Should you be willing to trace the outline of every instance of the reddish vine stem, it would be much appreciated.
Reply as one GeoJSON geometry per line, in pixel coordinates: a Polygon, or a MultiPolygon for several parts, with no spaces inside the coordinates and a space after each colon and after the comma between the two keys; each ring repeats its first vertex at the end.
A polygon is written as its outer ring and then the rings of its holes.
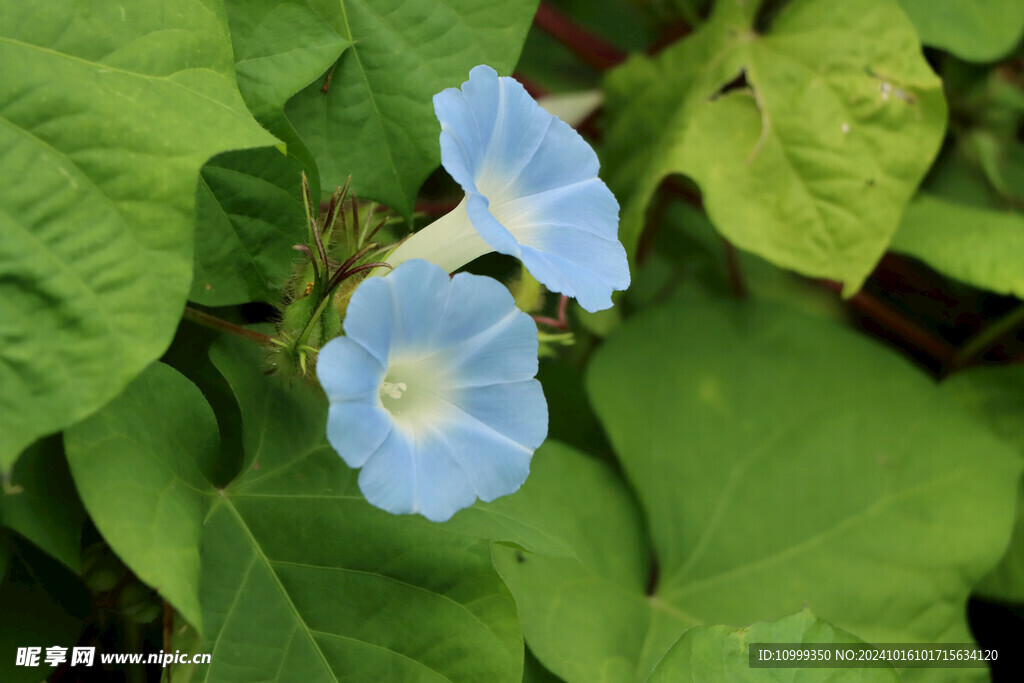
{"type": "Polygon", "coordinates": [[[534,19],[534,25],[550,35],[578,56],[582,61],[599,70],[606,70],[624,61],[625,55],[613,45],[585,30],[560,11],[552,7],[549,3],[541,1],[534,19]]]}
{"type": "MultiPolygon", "coordinates": [[[[869,294],[862,291],[849,298],[846,303],[852,308],[875,321],[898,336],[905,341],[938,361],[943,368],[948,367],[954,351],[949,343],[933,335],[897,313],[869,294]]],[[[842,283],[826,280],[819,280],[820,283],[838,294],[842,291],[842,283]]]]}
{"type": "Polygon", "coordinates": [[[553,328],[561,330],[567,330],[567,326],[558,320],[547,316],[535,316],[531,316],[536,323],[546,325],[553,328]]]}
{"type": "Polygon", "coordinates": [[[569,327],[567,320],[567,308],[569,297],[565,295],[561,295],[557,310],[557,318],[553,318],[548,316],[541,316],[533,315],[531,316],[536,323],[546,325],[559,330],[568,331],[569,327]]]}
{"type": "Polygon", "coordinates": [[[416,201],[414,209],[415,213],[420,213],[432,216],[439,216],[449,212],[458,206],[458,201],[431,199],[425,199],[416,201]]]}
{"type": "Polygon", "coordinates": [[[320,91],[324,94],[328,94],[334,69],[336,65],[329,70],[327,74],[326,79],[320,91]]]}
{"type": "Polygon", "coordinates": [[[272,345],[272,338],[268,335],[244,328],[193,308],[186,306],[184,310],[183,318],[199,325],[218,331],[235,335],[266,346],[272,345]]]}
{"type": "Polygon", "coordinates": [[[990,323],[984,327],[974,336],[969,339],[953,353],[946,370],[951,372],[966,366],[976,358],[982,356],[1003,338],[1013,332],[1019,330],[1024,322],[1024,305],[1019,305],[1001,318],[990,323]]]}

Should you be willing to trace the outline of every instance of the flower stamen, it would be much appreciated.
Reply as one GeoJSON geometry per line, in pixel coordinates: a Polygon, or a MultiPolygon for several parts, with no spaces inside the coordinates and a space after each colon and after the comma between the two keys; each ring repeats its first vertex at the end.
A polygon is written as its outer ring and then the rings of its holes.
{"type": "Polygon", "coordinates": [[[381,394],[391,399],[397,400],[402,398],[403,392],[407,391],[407,387],[406,383],[402,382],[393,383],[385,381],[381,383],[380,390],[381,394]]]}

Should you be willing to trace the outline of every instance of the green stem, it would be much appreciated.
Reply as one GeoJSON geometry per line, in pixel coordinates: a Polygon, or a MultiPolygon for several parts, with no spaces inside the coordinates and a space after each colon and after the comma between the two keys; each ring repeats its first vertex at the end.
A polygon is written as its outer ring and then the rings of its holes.
{"type": "Polygon", "coordinates": [[[1021,304],[993,323],[983,328],[959,348],[953,355],[949,364],[951,371],[963,367],[976,357],[983,354],[1005,335],[1011,331],[1017,329],[1024,321],[1024,304],[1021,304]]]}
{"type": "Polygon", "coordinates": [[[300,348],[306,344],[311,333],[313,324],[318,321],[326,306],[330,301],[334,290],[328,287],[328,292],[322,299],[313,314],[307,322],[296,341],[295,348],[300,348]]]}
{"type": "Polygon", "coordinates": [[[251,330],[228,322],[193,308],[187,306],[184,310],[183,318],[197,324],[214,330],[231,334],[265,345],[272,345],[273,338],[268,335],[251,330]]]}
{"type": "Polygon", "coordinates": [[[306,217],[306,224],[308,235],[307,242],[312,243],[313,237],[311,226],[316,223],[313,215],[311,206],[312,202],[311,196],[311,192],[308,180],[303,170],[301,175],[302,179],[302,187],[303,201],[306,217]]]}

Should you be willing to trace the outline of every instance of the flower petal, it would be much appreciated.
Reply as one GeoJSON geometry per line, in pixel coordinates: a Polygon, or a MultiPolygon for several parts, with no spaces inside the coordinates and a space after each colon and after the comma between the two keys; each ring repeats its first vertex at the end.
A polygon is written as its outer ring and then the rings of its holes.
{"type": "Polygon", "coordinates": [[[472,418],[476,423],[487,426],[491,431],[520,446],[531,451],[540,446],[546,436],[548,416],[542,388],[537,380],[531,379],[526,381],[480,387],[465,387],[453,396],[452,402],[464,415],[472,418]]]}
{"type": "Polygon", "coordinates": [[[367,396],[375,397],[381,382],[385,375],[385,368],[376,357],[368,352],[364,346],[347,337],[340,337],[330,341],[321,348],[318,354],[316,370],[317,376],[330,402],[358,400],[367,396]]]}
{"type": "Polygon", "coordinates": [[[384,367],[388,365],[391,346],[394,314],[392,307],[392,291],[385,278],[369,278],[360,284],[352,296],[348,305],[343,326],[347,338],[359,344],[384,367]]]}
{"type": "Polygon", "coordinates": [[[432,521],[442,522],[447,520],[457,511],[473,504],[477,497],[476,492],[468,478],[466,469],[455,453],[462,453],[462,459],[473,459],[474,453],[468,452],[465,443],[448,439],[449,429],[428,426],[416,435],[416,454],[418,466],[417,511],[432,521]]]}
{"type": "Polygon", "coordinates": [[[328,439],[350,466],[361,467],[359,486],[370,503],[394,513],[420,513],[433,521],[443,521],[478,498],[489,500],[516,491],[527,477],[531,456],[547,434],[547,406],[539,383],[534,379],[537,369],[537,333],[533,319],[517,309],[509,290],[491,278],[463,273],[450,279],[443,269],[421,260],[407,261],[382,278],[369,278],[354,292],[344,326],[350,336],[329,342],[321,351],[316,370],[331,402],[328,418],[328,439]]]}
{"type": "Polygon", "coordinates": [[[419,473],[414,442],[402,430],[392,429],[385,441],[362,468],[358,480],[360,489],[371,504],[394,514],[404,514],[419,512],[417,493],[419,473]]]}
{"type": "Polygon", "coordinates": [[[538,368],[537,354],[538,346],[535,322],[515,307],[514,300],[506,288],[493,279],[460,272],[451,279],[451,300],[458,304],[449,307],[439,325],[434,342],[434,362],[447,367],[451,386],[484,385],[529,379],[535,376],[538,368]]]}
{"type": "MultiPolygon", "coordinates": [[[[382,280],[387,283],[392,302],[391,356],[430,351],[438,326],[438,321],[442,319],[449,304],[450,296],[449,276],[441,269],[425,261],[416,259],[408,262],[382,280]]],[[[352,299],[359,294],[358,288],[352,299]]]]}
{"type": "Polygon", "coordinates": [[[328,414],[327,437],[331,445],[351,468],[362,467],[367,461],[383,444],[393,429],[393,423],[387,412],[381,406],[362,403],[341,402],[331,403],[328,414]]]}
{"type": "Polygon", "coordinates": [[[530,273],[550,289],[576,298],[590,312],[611,306],[611,291],[625,289],[629,283],[628,261],[623,246],[617,241],[618,204],[606,185],[597,177],[599,162],[591,147],[568,125],[544,111],[513,78],[501,78],[489,67],[477,66],[460,90],[448,89],[434,97],[435,111],[442,126],[441,139],[442,164],[467,193],[465,212],[482,238],[495,250],[522,259],[530,273]]]}
{"type": "Polygon", "coordinates": [[[463,389],[454,402],[448,402],[432,411],[438,418],[402,435],[398,429],[366,465],[360,478],[360,486],[369,501],[392,512],[417,512],[434,521],[445,521],[457,511],[472,504],[476,498],[489,501],[518,490],[527,477],[533,452],[545,439],[547,428],[546,404],[539,381],[529,381],[463,389]],[[393,482],[388,482],[387,471],[398,473],[393,482]]]}
{"type": "MultiPolygon", "coordinates": [[[[617,238],[618,205],[610,191],[600,179],[592,178],[575,184],[508,201],[490,208],[489,215],[509,229],[520,245],[516,254],[533,276],[551,290],[572,296],[588,311],[601,310],[612,306],[611,291],[627,288],[630,281],[625,250],[617,238]]],[[[474,225],[489,225],[488,217],[475,214],[472,203],[466,205],[474,225]]]]}
{"type": "Polygon", "coordinates": [[[317,362],[317,376],[328,397],[329,407],[327,426],[327,439],[350,467],[361,467],[378,448],[391,430],[393,425],[390,415],[382,408],[378,395],[380,384],[384,377],[384,369],[375,358],[359,344],[343,337],[329,341],[319,352],[317,362]]]}

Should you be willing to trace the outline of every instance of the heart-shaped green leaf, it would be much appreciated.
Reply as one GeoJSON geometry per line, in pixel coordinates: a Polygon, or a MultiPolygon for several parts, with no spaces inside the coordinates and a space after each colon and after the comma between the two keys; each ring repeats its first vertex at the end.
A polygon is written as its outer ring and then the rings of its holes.
{"type": "MultiPolygon", "coordinates": [[[[639,499],[650,531],[657,572],[627,574],[608,567],[612,560],[642,567],[650,560],[636,542],[644,532],[635,516],[591,493],[585,477],[569,476],[542,496],[550,518],[588,516],[590,533],[570,536],[574,557],[551,558],[495,548],[496,564],[515,596],[527,641],[544,666],[567,680],[642,680],[685,629],[701,625],[743,625],[792,613],[805,605],[830,623],[871,642],[964,642],[970,639],[963,606],[974,585],[998,561],[1010,537],[1021,462],[1015,453],[950,401],[929,380],[900,359],[847,330],[779,306],[681,301],[639,315],[608,339],[593,358],[587,384],[590,396],[639,499]]],[[[942,672],[921,669],[914,674],[942,681],[942,672]]],[[[530,481],[519,495],[529,504],[530,481]]]]}
{"type": "Polygon", "coordinates": [[[726,0],[716,4],[715,16],[693,36],[668,49],[655,59],[635,58],[608,77],[609,109],[613,117],[607,141],[606,166],[615,169],[609,179],[623,200],[622,240],[633,251],[642,227],[645,208],[662,179],[673,172],[690,175],[700,187],[706,209],[719,231],[736,245],[801,274],[843,281],[846,294],[857,290],[886,248],[905,206],[937,153],[945,129],[946,109],[939,80],[925,62],[912,25],[893,0],[854,0],[838,3],[827,0],[795,0],[784,7],[763,35],[753,30],[756,3],[726,0]]]}
{"type": "Polygon", "coordinates": [[[290,678],[335,681],[351,676],[366,680],[386,677],[518,681],[522,676],[523,644],[514,602],[492,566],[488,542],[414,517],[395,517],[369,506],[355,488],[353,474],[325,443],[326,402],[318,388],[263,375],[263,350],[247,341],[222,340],[212,355],[239,398],[248,456],[244,472],[223,490],[208,483],[218,440],[214,415],[196,387],[171,368],[156,363],[109,406],[67,433],[68,455],[83,501],[108,543],[139,577],[159,590],[203,634],[202,651],[213,653],[212,663],[194,672],[204,681],[269,679],[286,670],[290,678]]]}

